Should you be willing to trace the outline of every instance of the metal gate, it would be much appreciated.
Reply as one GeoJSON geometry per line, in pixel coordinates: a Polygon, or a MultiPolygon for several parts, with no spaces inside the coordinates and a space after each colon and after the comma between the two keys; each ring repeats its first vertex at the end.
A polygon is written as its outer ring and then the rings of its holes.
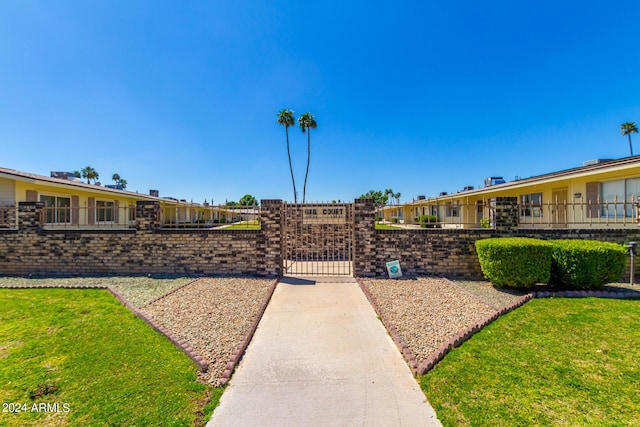
{"type": "Polygon", "coordinates": [[[353,275],[353,203],[320,203],[316,204],[283,204],[282,229],[283,267],[285,274],[304,275],[353,275]]]}

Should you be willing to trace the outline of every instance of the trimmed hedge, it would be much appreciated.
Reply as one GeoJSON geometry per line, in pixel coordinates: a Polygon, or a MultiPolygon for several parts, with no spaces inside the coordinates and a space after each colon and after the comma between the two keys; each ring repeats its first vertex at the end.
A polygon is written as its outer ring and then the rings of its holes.
{"type": "Polygon", "coordinates": [[[627,250],[623,245],[607,242],[588,240],[555,240],[550,242],[552,246],[552,254],[551,275],[549,284],[554,287],[570,289],[593,289],[602,287],[605,283],[618,282],[624,270],[627,256],[627,250]]]}
{"type": "Polygon", "coordinates": [[[495,285],[501,287],[530,287],[537,283],[547,283],[550,277],[551,265],[552,245],[548,242],[530,238],[490,238],[476,241],[475,244],[482,271],[485,277],[495,285]]]}

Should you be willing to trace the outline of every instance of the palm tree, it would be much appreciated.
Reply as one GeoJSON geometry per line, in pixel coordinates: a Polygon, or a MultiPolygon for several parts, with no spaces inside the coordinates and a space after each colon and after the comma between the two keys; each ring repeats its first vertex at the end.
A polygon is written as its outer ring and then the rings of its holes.
{"type": "Polygon", "coordinates": [[[94,179],[94,183],[99,177],[99,173],[93,168],[89,166],[87,166],[81,170],[82,177],[87,179],[87,183],[90,184],[90,180],[94,179]]]}
{"type": "Polygon", "coordinates": [[[121,179],[118,181],[120,186],[123,190],[126,189],[127,185],[128,184],[126,179],[121,179]]]}
{"type": "Polygon", "coordinates": [[[121,178],[118,173],[114,173],[112,176],[112,180],[116,182],[116,185],[120,184],[121,178]]]}
{"type": "Polygon", "coordinates": [[[622,124],[621,123],[620,128],[621,132],[623,136],[628,136],[630,151],[630,155],[633,156],[633,152],[631,138],[631,133],[638,133],[638,129],[636,125],[636,122],[626,122],[622,124]]]}
{"type": "Polygon", "coordinates": [[[314,118],[314,115],[308,112],[303,114],[298,118],[298,122],[301,129],[303,133],[307,132],[308,138],[308,159],[307,164],[304,184],[303,191],[303,204],[306,200],[306,187],[309,167],[310,161],[310,129],[317,129],[317,124],[314,118]]]}
{"type": "Polygon", "coordinates": [[[277,123],[285,126],[286,137],[287,145],[287,150],[290,169],[293,187],[294,195],[294,203],[297,203],[297,194],[292,166],[290,151],[290,146],[288,136],[288,126],[295,126],[295,120],[293,115],[293,111],[284,109],[277,114],[277,123]]]}
{"type": "Polygon", "coordinates": [[[384,199],[385,205],[388,200],[389,202],[389,196],[393,197],[394,193],[392,189],[386,189],[384,193],[385,201],[384,199]]]}
{"type": "Polygon", "coordinates": [[[398,192],[393,195],[393,196],[396,200],[398,206],[400,204],[400,200],[401,194],[402,193],[398,192]]]}

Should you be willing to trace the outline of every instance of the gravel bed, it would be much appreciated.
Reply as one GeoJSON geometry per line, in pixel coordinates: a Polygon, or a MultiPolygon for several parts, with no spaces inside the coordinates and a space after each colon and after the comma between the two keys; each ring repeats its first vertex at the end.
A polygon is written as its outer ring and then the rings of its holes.
{"type": "Polygon", "coordinates": [[[126,277],[76,278],[28,278],[0,277],[0,286],[16,286],[21,287],[44,286],[76,286],[80,287],[91,286],[110,286],[120,293],[124,297],[133,305],[139,307],[165,294],[170,291],[194,280],[193,278],[182,278],[160,279],[145,277],[126,277]]]}
{"type": "Polygon", "coordinates": [[[497,310],[472,295],[442,279],[430,278],[408,278],[406,279],[360,279],[375,299],[381,310],[415,356],[418,363],[425,359],[460,331],[482,320],[497,310]]]}
{"type": "Polygon", "coordinates": [[[225,277],[223,278],[206,278],[200,279],[142,308],[143,311],[187,344],[208,362],[210,368],[202,378],[213,385],[217,385],[235,349],[248,332],[264,301],[272,279],[225,277]]]}
{"type": "Polygon", "coordinates": [[[513,303],[523,295],[527,294],[530,291],[519,289],[500,288],[494,287],[489,281],[470,281],[456,280],[452,282],[476,296],[482,301],[488,304],[496,310],[513,303]]]}

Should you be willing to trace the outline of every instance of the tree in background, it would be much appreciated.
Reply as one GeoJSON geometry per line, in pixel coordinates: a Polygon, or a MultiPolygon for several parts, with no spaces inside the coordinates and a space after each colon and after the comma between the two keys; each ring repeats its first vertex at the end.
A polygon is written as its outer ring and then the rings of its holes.
{"type": "Polygon", "coordinates": [[[246,194],[239,200],[238,204],[242,206],[256,206],[259,204],[256,198],[250,194],[246,194]]]}
{"type": "Polygon", "coordinates": [[[74,174],[77,178],[81,178],[82,177],[82,173],[78,170],[74,170],[76,171],[73,171],[73,176],[74,174]]]}
{"type": "Polygon", "coordinates": [[[628,136],[629,145],[630,151],[630,155],[633,156],[633,152],[631,138],[631,133],[638,133],[638,129],[636,125],[636,122],[625,122],[620,125],[620,129],[623,136],[628,136]]]}
{"type": "Polygon", "coordinates": [[[381,207],[385,205],[387,203],[388,195],[384,193],[381,191],[370,190],[367,193],[360,196],[361,199],[369,198],[374,200],[374,203],[376,207],[381,207]]]}
{"type": "Polygon", "coordinates": [[[402,193],[398,192],[393,195],[393,196],[396,200],[396,204],[398,205],[400,204],[400,200],[401,194],[402,193]]]}
{"type": "Polygon", "coordinates": [[[388,200],[389,202],[389,199],[394,197],[394,193],[395,194],[393,190],[389,188],[390,189],[386,189],[384,193],[385,197],[385,205],[388,200]]]}
{"type": "Polygon", "coordinates": [[[91,180],[94,180],[94,184],[99,177],[99,173],[93,168],[89,166],[87,166],[81,170],[81,175],[82,177],[87,179],[87,182],[89,185],[91,180]]]}
{"type": "Polygon", "coordinates": [[[310,162],[310,129],[317,129],[317,124],[314,118],[314,115],[308,112],[303,114],[298,118],[298,122],[301,129],[303,133],[307,132],[308,140],[308,157],[305,177],[303,191],[303,204],[306,200],[306,188],[309,168],[310,162]]]}
{"type": "Polygon", "coordinates": [[[284,109],[278,113],[277,118],[278,116],[277,123],[283,125],[285,128],[287,147],[287,151],[292,181],[294,194],[294,203],[297,203],[297,193],[295,183],[290,152],[290,146],[288,136],[288,126],[295,126],[295,121],[293,111],[284,109]]]}
{"type": "Polygon", "coordinates": [[[121,187],[122,189],[126,189],[127,183],[128,182],[124,179],[122,179],[118,173],[114,173],[112,176],[112,180],[114,180],[116,184],[117,185],[121,187]]]}

